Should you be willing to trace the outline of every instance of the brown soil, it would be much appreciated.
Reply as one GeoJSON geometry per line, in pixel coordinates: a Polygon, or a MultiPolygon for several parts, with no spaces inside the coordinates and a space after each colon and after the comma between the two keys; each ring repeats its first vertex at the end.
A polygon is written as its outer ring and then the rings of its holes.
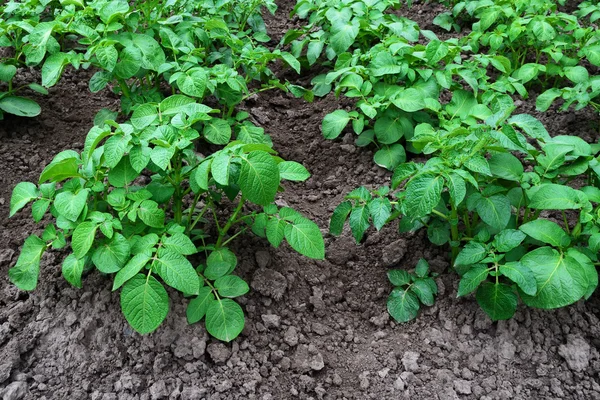
{"type": "MultiPolygon", "coordinates": [[[[60,275],[61,254],[45,254],[38,288],[30,293],[21,292],[8,282],[7,271],[15,262],[24,237],[38,230],[25,211],[8,220],[8,205],[12,187],[21,180],[33,181],[56,153],[66,148],[81,149],[95,112],[103,107],[118,108],[115,98],[106,91],[93,96],[87,89],[88,73],[70,72],[49,95],[38,97],[44,113],[35,119],[8,118],[0,123],[0,393],[3,399],[263,399],[599,399],[600,344],[599,297],[594,293],[592,299],[555,312],[520,308],[513,320],[491,323],[471,297],[456,299],[457,276],[443,273],[438,280],[440,293],[434,306],[423,310],[417,320],[401,326],[390,320],[384,305],[390,287],[385,276],[387,267],[412,268],[420,257],[426,257],[436,272],[442,272],[449,266],[445,252],[428,244],[425,234],[398,235],[392,227],[370,234],[364,244],[356,246],[347,229],[339,239],[326,235],[327,261],[317,262],[298,256],[288,247],[272,250],[265,241],[250,237],[236,242],[240,263],[238,273],[250,282],[253,290],[241,300],[247,315],[247,327],[239,338],[229,345],[210,338],[201,324],[187,326],[185,319],[185,299],[173,292],[169,317],[155,333],[144,337],[132,332],[121,314],[118,293],[112,293],[110,279],[95,272],[87,277],[82,290],[73,289],[60,275]]],[[[351,133],[334,142],[323,140],[319,128],[324,115],[340,106],[332,96],[310,104],[280,92],[265,93],[244,105],[256,122],[272,135],[276,148],[285,158],[303,163],[314,175],[305,183],[289,184],[279,200],[309,215],[326,232],[330,213],[348,191],[360,185],[375,186],[388,183],[390,174],[371,163],[372,153],[355,147],[351,133]]],[[[577,134],[594,141],[598,117],[588,112],[557,113],[553,111],[540,116],[551,133],[577,134]]],[[[292,2],[288,0],[268,23],[276,39],[286,29],[292,2]]],[[[400,12],[429,12],[427,3],[400,12]]],[[[521,103],[523,113],[534,109],[532,100],[521,103]]]]}

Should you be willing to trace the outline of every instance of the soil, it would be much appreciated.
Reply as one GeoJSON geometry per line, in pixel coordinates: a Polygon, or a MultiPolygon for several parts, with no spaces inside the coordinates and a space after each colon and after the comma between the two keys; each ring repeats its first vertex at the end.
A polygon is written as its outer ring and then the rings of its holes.
{"type": "MultiPolygon", "coordinates": [[[[242,299],[248,325],[237,340],[227,345],[210,338],[201,324],[190,326],[185,322],[185,299],[172,291],[169,317],[155,333],[143,337],[133,332],[121,314],[118,293],[112,293],[110,278],[94,273],[87,277],[81,290],[73,288],[60,276],[61,253],[45,254],[38,289],[29,293],[21,292],[8,282],[7,271],[16,261],[20,245],[28,234],[39,231],[25,211],[7,219],[11,188],[21,180],[34,181],[54,155],[65,148],[81,149],[95,112],[104,107],[118,109],[118,100],[107,91],[93,95],[87,90],[88,73],[70,71],[48,95],[38,97],[43,113],[35,119],[8,118],[0,123],[0,391],[2,399],[212,399],[600,399],[600,297],[596,292],[590,300],[553,312],[520,307],[514,319],[492,323],[478,307],[473,297],[456,299],[458,277],[443,272],[437,280],[440,290],[435,306],[423,309],[416,321],[400,325],[390,320],[384,305],[390,287],[385,276],[387,267],[412,268],[420,257],[426,257],[435,271],[442,272],[449,266],[446,252],[428,244],[425,234],[398,235],[393,228],[370,233],[365,242],[357,247],[347,229],[338,239],[327,235],[328,218],[345,193],[361,184],[373,186],[389,183],[389,173],[373,165],[371,151],[354,147],[351,133],[334,142],[323,140],[319,127],[325,114],[341,106],[333,96],[309,103],[279,92],[266,92],[244,104],[256,123],[272,135],[275,147],[284,158],[303,163],[314,175],[305,183],[289,184],[277,202],[298,208],[318,223],[326,236],[327,260],[320,262],[298,256],[288,247],[273,249],[262,239],[247,237],[235,243],[241,261],[238,272],[254,289],[242,299]]],[[[562,113],[551,111],[539,116],[552,134],[578,134],[589,140],[597,140],[598,116],[586,111],[562,113]]],[[[276,39],[290,24],[287,18],[293,2],[281,2],[277,16],[266,21],[276,39]]],[[[409,17],[432,15],[429,4],[418,3],[400,13],[409,17]]],[[[533,100],[526,100],[519,107],[524,112],[533,112],[533,100]]]]}

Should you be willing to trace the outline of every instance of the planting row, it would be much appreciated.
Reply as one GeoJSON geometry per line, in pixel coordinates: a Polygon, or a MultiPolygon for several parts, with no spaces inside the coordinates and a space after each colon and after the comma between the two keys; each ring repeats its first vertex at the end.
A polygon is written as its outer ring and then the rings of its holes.
{"type": "MultiPolygon", "coordinates": [[[[12,56],[0,65],[0,77],[9,89],[0,97],[0,110],[22,116],[39,114],[36,103],[16,93],[30,89],[43,92],[58,81],[65,66],[96,69],[89,86],[93,92],[109,87],[123,97],[121,117],[104,109],[97,115],[82,152],[62,151],[42,173],[38,184],[20,183],[11,198],[11,215],[32,201],[33,218],[39,223],[49,211],[52,219],[41,237],[30,236],[9,276],[21,289],[32,290],[37,282],[41,255],[48,247],[63,248],[70,237],[72,250],[63,263],[63,275],[77,287],[84,272],[94,267],[114,277],[127,321],[142,334],[156,329],[167,314],[168,300],[163,282],[191,297],[187,319],[193,323],[205,317],[208,332],[222,340],[231,341],[243,328],[243,311],[231,298],[246,294],[249,286],[233,273],[237,259],[226,245],[248,229],[278,247],[284,240],[307,257],[324,258],[324,246],[319,227],[292,209],[278,207],[273,203],[282,180],[303,181],[310,176],[302,165],[278,158],[265,132],[235,108],[253,93],[276,88],[309,100],[332,93],[354,100],[354,111],[337,110],[325,117],[322,126],[324,138],[334,139],[350,128],[356,135],[356,145],[375,148],[374,163],[393,171],[391,184],[377,188],[357,188],[335,209],[330,226],[331,234],[340,234],[347,220],[358,243],[372,224],[377,229],[398,220],[400,233],[425,229],[432,244],[451,247],[452,269],[460,275],[459,296],[475,293],[476,301],[493,320],[511,318],[519,301],[537,308],[561,308],[591,295],[598,283],[596,268],[600,246],[599,145],[587,143],[576,135],[552,137],[532,115],[515,113],[514,96],[537,95],[536,106],[542,112],[558,101],[563,109],[599,106],[600,36],[592,24],[600,17],[599,5],[585,1],[574,13],[561,12],[562,1],[494,2],[487,0],[446,3],[449,11],[436,17],[434,23],[451,33],[446,41],[397,13],[404,5],[396,0],[300,0],[292,13],[307,21],[302,28],[288,31],[279,45],[270,47],[261,13],[264,4],[271,13],[277,8],[270,2],[206,1],[129,2],[117,1],[7,2],[0,25],[0,44],[10,49],[12,56]],[[280,81],[269,67],[276,60],[299,72],[319,63],[327,72],[314,77],[310,89],[280,81]],[[12,85],[18,66],[41,66],[42,83],[12,85]],[[232,206],[230,214],[220,216],[218,205],[232,206]]],[[[413,270],[390,270],[388,276],[394,287],[388,299],[388,311],[398,322],[415,318],[421,304],[432,305],[438,290],[424,259],[413,270]]]]}
{"type": "Polygon", "coordinates": [[[82,286],[82,276],[92,268],[114,276],[113,290],[121,289],[121,306],[126,319],[137,332],[148,333],[156,329],[166,317],[170,303],[165,284],[190,297],[187,315],[190,324],[204,319],[209,333],[222,341],[231,341],[244,329],[244,318],[242,308],[233,299],[248,292],[248,284],[234,274],[238,259],[228,246],[234,238],[250,230],[277,247],[284,241],[305,256],[324,259],[324,243],[318,226],[291,208],[274,205],[283,180],[302,181],[311,176],[301,164],[279,158],[267,134],[248,120],[248,113],[235,111],[238,104],[258,90],[293,88],[280,82],[269,68],[271,61],[282,59],[297,68],[297,61],[285,52],[269,50],[260,43],[269,41],[260,11],[264,4],[273,13],[276,7],[270,2],[153,1],[130,4],[124,0],[8,3],[3,7],[0,41],[13,55],[2,63],[2,78],[9,88],[0,100],[2,111],[22,116],[33,116],[41,112],[36,103],[15,93],[29,88],[40,91],[57,83],[66,65],[97,70],[88,84],[94,93],[108,86],[121,95],[121,114],[101,110],[85,140],[83,151],[64,150],[44,169],[37,183],[23,182],[15,187],[10,205],[11,216],[31,202],[33,221],[47,223],[42,235],[27,238],[15,266],[9,272],[10,280],[23,290],[33,290],[37,285],[42,255],[46,250],[70,248],[62,264],[63,277],[77,288],[82,286]],[[18,66],[41,66],[42,85],[12,85],[18,66]]]}
{"type": "MultiPolygon", "coordinates": [[[[520,300],[531,307],[561,308],[591,295],[599,283],[596,268],[600,247],[599,206],[600,202],[598,144],[589,144],[577,136],[550,136],[540,121],[528,114],[515,114],[514,95],[526,98],[537,91],[537,110],[546,111],[554,101],[561,101],[561,109],[591,107],[598,111],[600,51],[600,35],[593,24],[600,15],[599,5],[585,2],[572,14],[559,11],[562,1],[494,2],[487,0],[446,3],[452,10],[437,16],[433,22],[445,30],[470,31],[445,40],[394,12],[403,5],[398,1],[353,1],[301,0],[292,13],[309,20],[303,29],[289,31],[283,41],[291,43],[291,53],[307,64],[325,63],[331,71],[313,78],[314,94],[321,97],[331,91],[355,100],[355,111],[337,110],[325,117],[322,127],[324,138],[335,139],[350,125],[356,136],[356,146],[376,146],[375,163],[394,171],[391,185],[372,190],[362,187],[350,192],[332,215],[330,232],[340,234],[347,219],[357,243],[372,224],[377,229],[399,219],[399,233],[426,229],[429,240],[436,245],[450,245],[453,269],[461,276],[458,297],[474,293],[480,307],[494,320],[511,318],[520,300]]],[[[391,270],[388,275],[394,288],[388,299],[388,310],[398,322],[414,319],[421,304],[431,305],[438,290],[423,259],[411,274],[403,270],[391,270]]]]}

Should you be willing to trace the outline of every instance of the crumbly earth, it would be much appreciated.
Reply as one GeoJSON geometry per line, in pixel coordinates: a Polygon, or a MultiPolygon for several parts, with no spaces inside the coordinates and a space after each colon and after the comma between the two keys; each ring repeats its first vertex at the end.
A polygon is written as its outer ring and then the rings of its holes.
{"type": "MultiPolygon", "coordinates": [[[[20,292],[8,282],[7,271],[15,262],[24,237],[39,230],[24,212],[7,219],[11,188],[19,181],[34,180],[57,152],[68,148],[81,149],[95,112],[104,107],[118,109],[117,99],[107,91],[92,96],[87,89],[88,73],[71,71],[48,96],[39,96],[43,114],[35,119],[6,118],[0,125],[0,395],[5,400],[30,399],[208,399],[213,400],[258,399],[599,399],[600,295],[561,310],[543,311],[520,307],[513,320],[492,323],[479,309],[473,297],[456,299],[457,276],[445,272],[449,261],[444,251],[429,244],[424,234],[398,235],[393,227],[370,233],[365,242],[357,247],[347,229],[339,239],[327,235],[328,218],[345,193],[361,184],[375,186],[388,183],[390,174],[373,165],[371,150],[355,148],[351,132],[335,142],[323,140],[319,126],[324,114],[344,105],[332,96],[309,103],[282,93],[266,93],[244,104],[255,122],[272,135],[275,146],[284,158],[303,163],[314,175],[305,183],[289,184],[277,202],[298,208],[318,223],[326,237],[327,260],[313,261],[299,256],[288,247],[272,250],[264,240],[249,237],[234,244],[241,260],[238,273],[250,283],[253,290],[241,300],[247,316],[247,327],[236,341],[227,345],[210,338],[201,324],[190,326],[185,321],[186,300],[172,291],[170,315],[160,329],[145,337],[131,331],[121,313],[118,293],[112,293],[110,279],[95,272],[85,278],[83,290],[72,288],[60,275],[61,253],[44,255],[39,287],[31,293],[20,292]],[[408,269],[424,256],[438,273],[439,296],[434,307],[425,308],[417,320],[400,326],[390,320],[384,305],[389,288],[385,269],[392,267],[408,269]]],[[[539,116],[552,134],[577,134],[589,140],[597,140],[598,116],[587,112],[549,112],[539,116]]],[[[288,0],[268,23],[275,39],[294,22],[286,18],[293,5],[288,0]]],[[[412,9],[398,11],[423,23],[425,16],[434,17],[429,4],[418,4],[412,9]]],[[[533,112],[533,102],[525,99],[519,107],[524,112],[533,112]]]]}

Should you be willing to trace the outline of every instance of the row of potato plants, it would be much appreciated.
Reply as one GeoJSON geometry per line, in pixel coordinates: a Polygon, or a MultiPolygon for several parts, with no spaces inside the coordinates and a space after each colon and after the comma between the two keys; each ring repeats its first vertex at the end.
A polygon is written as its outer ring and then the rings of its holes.
{"type": "Polygon", "coordinates": [[[273,14],[277,6],[271,1],[206,1],[45,0],[7,1],[0,10],[0,44],[10,55],[0,63],[0,79],[8,84],[0,97],[0,110],[19,116],[36,116],[41,110],[33,100],[18,95],[28,87],[42,93],[59,81],[66,66],[96,70],[88,85],[93,93],[109,87],[121,96],[121,114],[103,110],[97,114],[82,151],[62,150],[43,170],[37,183],[21,182],[14,189],[10,204],[10,217],[30,203],[33,221],[46,223],[42,235],[33,234],[26,239],[15,266],[8,271],[11,282],[24,291],[37,287],[42,256],[48,249],[66,249],[61,273],[70,284],[81,288],[83,276],[93,269],[114,277],[113,290],[121,290],[121,308],[129,324],[139,333],[151,333],[163,322],[170,308],[166,284],[190,299],[186,317],[191,324],[204,319],[207,331],[219,340],[230,341],[239,335],[244,326],[244,311],[234,299],[248,292],[248,283],[233,273],[239,261],[228,245],[240,235],[250,230],[277,248],[284,241],[301,254],[316,259],[324,259],[324,243],[319,227],[294,209],[275,205],[275,198],[282,190],[282,181],[304,181],[311,175],[301,164],[279,158],[264,130],[250,122],[248,113],[235,110],[242,101],[255,92],[276,88],[298,92],[297,88],[277,79],[268,64],[280,59],[299,71],[299,62],[287,52],[268,49],[262,44],[269,41],[262,16],[263,5],[273,14]],[[40,67],[42,80],[41,85],[34,82],[20,86],[12,84],[20,67],[40,67]]]}
{"type": "MultiPolygon", "coordinates": [[[[574,14],[559,11],[564,1],[500,1],[482,0],[445,3],[452,11],[438,15],[433,22],[448,31],[470,28],[470,32],[444,40],[395,12],[404,5],[399,0],[299,0],[292,14],[308,21],[301,29],[290,30],[283,39],[303,65],[325,64],[331,70],[313,78],[313,94],[320,97],[332,92],[355,100],[355,110],[336,110],[324,118],[322,128],[324,138],[335,139],[349,127],[356,135],[356,145],[375,147],[374,162],[393,171],[391,185],[369,190],[363,186],[352,191],[334,211],[329,230],[339,236],[347,220],[357,243],[371,225],[378,229],[397,220],[400,233],[425,229],[432,244],[451,247],[451,268],[460,275],[458,297],[474,293],[478,303],[492,321],[513,317],[520,299],[527,306],[546,309],[563,307],[589,297],[598,285],[597,265],[600,248],[599,143],[588,143],[574,133],[570,135],[551,136],[540,121],[528,114],[517,114],[513,96],[527,97],[536,90],[542,92],[535,101],[539,110],[545,111],[559,98],[562,109],[590,107],[598,110],[599,78],[595,73],[600,65],[600,35],[593,25],[600,15],[597,3],[584,2],[574,14]]],[[[394,269],[387,274],[394,287],[388,299],[388,310],[395,320],[403,322],[416,318],[420,304],[432,305],[438,290],[425,260],[420,261],[413,272],[394,269]]]]}

